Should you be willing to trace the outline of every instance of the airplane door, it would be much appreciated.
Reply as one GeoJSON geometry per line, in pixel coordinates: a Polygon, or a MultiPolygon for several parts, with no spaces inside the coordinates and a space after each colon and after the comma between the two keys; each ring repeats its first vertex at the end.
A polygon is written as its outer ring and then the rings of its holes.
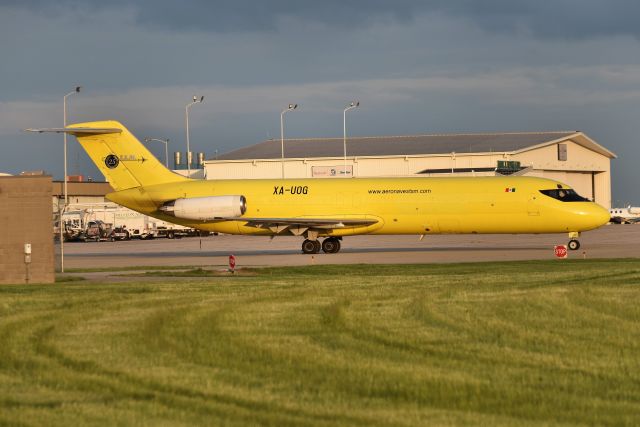
{"type": "Polygon", "coordinates": [[[537,196],[535,193],[531,193],[529,196],[527,203],[527,212],[529,216],[539,216],[540,214],[539,206],[537,198],[537,196]]]}

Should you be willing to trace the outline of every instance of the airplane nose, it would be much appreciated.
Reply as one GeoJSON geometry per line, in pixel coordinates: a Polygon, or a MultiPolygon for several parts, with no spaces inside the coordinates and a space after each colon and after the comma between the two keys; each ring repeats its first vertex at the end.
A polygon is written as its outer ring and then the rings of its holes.
{"type": "Polygon", "coordinates": [[[597,213],[598,219],[598,223],[599,223],[598,227],[607,224],[610,220],[610,214],[608,210],[599,205],[595,204],[598,209],[598,215],[597,213]]]}
{"type": "Polygon", "coordinates": [[[592,202],[584,209],[584,212],[582,212],[584,224],[588,229],[594,229],[599,227],[609,222],[610,218],[610,214],[606,209],[601,206],[597,204],[592,202]]]}

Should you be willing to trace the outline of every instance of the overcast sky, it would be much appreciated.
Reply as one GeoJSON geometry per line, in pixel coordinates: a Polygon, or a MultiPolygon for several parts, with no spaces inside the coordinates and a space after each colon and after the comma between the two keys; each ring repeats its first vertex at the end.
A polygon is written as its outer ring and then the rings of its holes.
{"type": "MultiPolygon", "coordinates": [[[[361,100],[361,108],[349,113],[349,134],[354,136],[393,135],[457,132],[581,130],[620,156],[612,162],[613,202],[640,205],[640,79],[640,2],[633,0],[554,0],[550,1],[484,0],[330,0],[128,1],[0,0],[0,172],[17,173],[23,170],[43,169],[62,179],[62,136],[23,134],[21,128],[62,126],[62,96],[80,84],[84,91],[68,99],[68,122],[111,119],[120,120],[139,137],[170,138],[170,150],[185,150],[184,107],[194,95],[205,95],[205,102],[190,109],[191,150],[204,152],[209,156],[280,136],[280,111],[289,103],[300,103],[300,108],[286,117],[286,137],[333,137],[342,135],[342,109],[352,99],[361,100]]],[[[101,177],[74,139],[70,138],[70,172],[101,177]]],[[[165,153],[162,144],[150,147],[161,159],[165,153]]]]}

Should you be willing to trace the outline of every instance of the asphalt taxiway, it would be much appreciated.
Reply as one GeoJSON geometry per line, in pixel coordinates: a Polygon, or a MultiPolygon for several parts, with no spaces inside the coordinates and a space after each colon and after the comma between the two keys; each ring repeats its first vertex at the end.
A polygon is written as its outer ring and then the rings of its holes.
{"type": "MultiPolygon", "coordinates": [[[[137,240],[116,242],[65,243],[65,268],[117,268],[133,266],[227,266],[229,254],[235,255],[238,267],[249,266],[289,266],[331,264],[400,264],[554,259],[553,245],[565,244],[569,241],[565,234],[540,235],[437,235],[425,236],[421,242],[418,236],[363,236],[345,237],[339,254],[327,254],[303,255],[300,249],[302,238],[290,236],[280,237],[232,236],[226,235],[177,239],[173,240],[161,239],[146,241],[137,240]]],[[[617,258],[640,257],[640,224],[630,225],[608,225],[596,230],[583,233],[580,239],[581,247],[578,251],[569,251],[569,258],[617,258]]]]}

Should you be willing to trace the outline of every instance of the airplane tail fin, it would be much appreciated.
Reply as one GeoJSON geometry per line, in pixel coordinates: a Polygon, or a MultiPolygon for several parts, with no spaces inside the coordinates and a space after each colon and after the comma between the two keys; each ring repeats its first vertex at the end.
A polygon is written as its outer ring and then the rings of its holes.
{"type": "Polygon", "coordinates": [[[55,129],[27,129],[27,131],[68,133],[74,135],[106,179],[116,191],[142,186],[145,186],[190,180],[171,171],[155,158],[147,148],[120,123],[116,121],[97,121],[70,125],[65,128],[55,129]]]}

